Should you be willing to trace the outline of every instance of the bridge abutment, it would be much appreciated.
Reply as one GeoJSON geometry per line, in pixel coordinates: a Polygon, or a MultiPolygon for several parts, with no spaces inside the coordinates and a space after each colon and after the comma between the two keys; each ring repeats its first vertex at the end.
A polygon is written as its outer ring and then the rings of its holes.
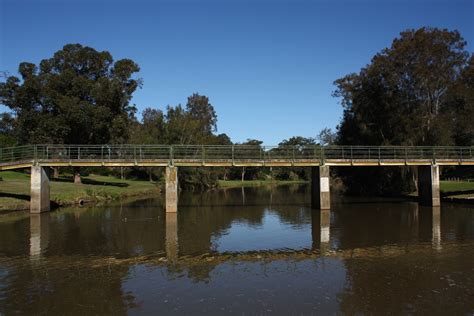
{"type": "Polygon", "coordinates": [[[324,166],[312,167],[311,170],[311,204],[312,208],[317,209],[325,210],[330,209],[330,189],[329,185],[330,179],[329,170],[329,166],[323,165],[324,166]]]}
{"type": "Polygon", "coordinates": [[[432,206],[440,206],[440,194],[439,171],[439,166],[435,165],[429,166],[418,166],[418,188],[419,202],[421,205],[432,206]]]}
{"type": "Polygon", "coordinates": [[[165,196],[166,202],[165,200],[166,213],[176,213],[178,209],[178,168],[173,166],[167,166],[165,174],[165,196]]]}
{"type": "Polygon", "coordinates": [[[31,166],[31,190],[30,209],[30,213],[39,213],[46,212],[50,211],[50,184],[48,172],[44,168],[40,166],[31,166]]]}

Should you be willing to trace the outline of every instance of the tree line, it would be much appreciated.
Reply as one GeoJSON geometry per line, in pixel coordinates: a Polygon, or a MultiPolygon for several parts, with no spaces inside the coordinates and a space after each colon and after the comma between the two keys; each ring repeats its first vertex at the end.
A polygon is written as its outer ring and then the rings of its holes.
{"type": "MultiPolygon", "coordinates": [[[[10,110],[0,115],[0,146],[46,143],[67,144],[194,144],[225,145],[233,143],[228,135],[217,133],[217,114],[208,97],[195,92],[188,97],[185,105],[167,106],[164,110],[148,107],[142,113],[141,118],[137,118],[137,108],[131,101],[134,92],[144,84],[138,76],[140,68],[133,60],[123,59],[115,61],[110,53],[78,44],[67,44],[50,58],[42,60],[38,65],[27,62],[20,63],[18,70],[19,76],[8,75],[3,71],[0,83],[0,103],[10,110]]],[[[367,145],[474,145],[474,56],[466,50],[467,44],[458,31],[425,27],[415,30],[406,30],[394,39],[391,46],[383,49],[372,58],[371,62],[356,73],[349,74],[335,81],[334,97],[341,99],[343,115],[335,133],[328,129],[323,129],[316,138],[298,136],[282,141],[279,145],[305,146],[318,144],[367,145]]],[[[183,168],[180,174],[182,186],[205,188],[215,186],[218,179],[310,179],[306,168],[284,169],[276,168],[183,168]]],[[[395,192],[414,190],[417,170],[408,168],[374,168],[366,170],[350,168],[337,170],[337,174],[350,187],[362,191],[381,193],[388,190],[395,192]]],[[[121,176],[159,178],[162,171],[142,168],[121,169],[121,176]]],[[[261,140],[249,139],[245,144],[262,145],[261,140]]],[[[77,177],[81,170],[74,170],[77,177]]]]}
{"type": "MultiPolygon", "coordinates": [[[[371,62],[356,73],[349,74],[335,81],[334,96],[340,98],[343,109],[342,119],[337,129],[337,143],[351,145],[405,145],[421,146],[447,145],[474,146],[474,55],[466,50],[467,44],[459,32],[427,27],[418,29],[404,31],[393,41],[391,46],[383,49],[372,58],[371,62]]],[[[410,192],[416,189],[416,168],[348,168],[338,172],[348,187],[359,192],[388,193],[410,192]]]]}

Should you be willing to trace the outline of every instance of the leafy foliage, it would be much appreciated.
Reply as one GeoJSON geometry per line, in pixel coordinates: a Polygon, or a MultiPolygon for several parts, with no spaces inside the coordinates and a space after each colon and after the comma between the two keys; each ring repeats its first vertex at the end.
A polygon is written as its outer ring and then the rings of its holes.
{"type": "MultiPolygon", "coordinates": [[[[341,98],[344,111],[342,120],[338,128],[337,143],[348,145],[469,145],[474,143],[472,117],[474,117],[473,78],[473,58],[465,49],[466,43],[458,31],[451,31],[434,28],[421,28],[403,32],[393,41],[392,45],[374,56],[371,62],[358,73],[353,73],[335,81],[336,89],[334,96],[341,98]]],[[[399,170],[401,168],[369,170],[351,168],[339,173],[344,177],[349,188],[370,192],[381,193],[388,191],[410,191],[415,188],[414,181],[417,177],[411,169],[399,170]],[[385,180],[385,185],[380,185],[380,179],[385,180]]]]}
{"type": "Polygon", "coordinates": [[[128,123],[135,111],[135,107],[129,104],[132,95],[141,83],[140,79],[134,79],[133,75],[139,71],[138,65],[130,59],[124,59],[114,62],[110,53],[105,51],[101,52],[78,44],[67,44],[51,58],[42,60],[38,66],[32,63],[24,62],[19,65],[19,73],[22,77],[9,76],[6,81],[0,83],[0,103],[10,108],[14,114],[14,136],[19,144],[32,143],[63,143],[78,144],[117,143],[124,142],[128,135],[128,123]]]}

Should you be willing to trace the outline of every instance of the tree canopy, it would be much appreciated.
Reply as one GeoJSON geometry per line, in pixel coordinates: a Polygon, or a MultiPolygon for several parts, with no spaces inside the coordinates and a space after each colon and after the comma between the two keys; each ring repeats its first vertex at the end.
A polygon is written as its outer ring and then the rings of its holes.
{"type": "Polygon", "coordinates": [[[118,143],[125,141],[128,135],[128,122],[135,112],[135,107],[130,102],[132,95],[141,84],[141,80],[133,77],[139,70],[139,66],[131,59],[122,59],[114,62],[110,53],[106,51],[101,52],[89,47],[78,44],[67,44],[50,58],[42,60],[38,66],[32,63],[24,62],[19,65],[20,78],[13,76],[7,77],[5,82],[0,82],[0,103],[10,108],[14,114],[14,132],[17,143],[59,143],[92,144],[113,142],[118,143]]]}
{"type": "MultiPolygon", "coordinates": [[[[370,64],[362,68],[359,73],[353,73],[335,81],[336,89],[333,96],[340,97],[343,108],[343,117],[338,127],[337,142],[342,145],[474,145],[474,125],[472,121],[474,114],[474,57],[466,49],[466,42],[457,31],[425,27],[417,30],[408,30],[401,33],[392,43],[391,47],[384,49],[373,57],[370,64]]],[[[359,168],[340,170],[339,174],[351,190],[378,193],[395,193],[411,191],[416,187],[416,170],[396,168],[359,168]]]]}
{"type": "Polygon", "coordinates": [[[466,111],[472,113],[472,102],[469,106],[469,80],[472,65],[469,61],[470,54],[465,50],[466,43],[458,31],[451,31],[425,27],[417,30],[408,30],[403,32],[395,39],[390,47],[384,49],[373,57],[372,61],[358,73],[353,73],[335,81],[336,89],[334,95],[341,98],[344,111],[342,120],[339,126],[339,143],[359,145],[448,145],[455,144],[463,137],[457,134],[456,124],[461,118],[456,115],[466,111]],[[462,105],[452,99],[461,98],[466,101],[462,105]],[[463,90],[463,96],[459,95],[459,90],[463,90]]]}

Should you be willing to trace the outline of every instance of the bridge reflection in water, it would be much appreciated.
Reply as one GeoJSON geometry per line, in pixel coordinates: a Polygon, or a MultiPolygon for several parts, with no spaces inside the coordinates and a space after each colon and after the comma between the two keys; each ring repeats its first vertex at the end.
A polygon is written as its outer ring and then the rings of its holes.
{"type": "MultiPolygon", "coordinates": [[[[313,210],[311,218],[311,232],[312,246],[310,251],[323,255],[332,250],[331,243],[331,210],[313,210]]],[[[177,213],[166,213],[166,251],[167,259],[173,263],[178,261],[179,257],[179,240],[178,236],[179,224],[177,213]]],[[[423,212],[422,216],[427,220],[431,219],[431,241],[434,249],[441,250],[441,221],[440,216],[441,212],[439,207],[423,207],[421,212],[423,212]]],[[[412,210],[409,216],[411,219],[411,226],[415,232],[413,237],[419,238],[419,217],[420,207],[416,204],[412,204],[412,210]]],[[[257,243],[254,247],[259,248],[257,243]]],[[[282,254],[279,249],[278,253],[282,254]]],[[[424,225],[427,226],[425,221],[424,225]]]]}
{"type": "Polygon", "coordinates": [[[471,277],[474,234],[472,206],[447,204],[440,208],[425,207],[397,200],[334,198],[334,209],[321,211],[310,209],[310,186],[303,185],[250,188],[244,188],[245,201],[241,188],[183,195],[179,212],[167,214],[160,199],[141,200],[124,204],[63,209],[34,216],[22,214],[0,221],[0,307],[8,315],[17,311],[22,314],[64,314],[117,313],[171,313],[174,308],[181,308],[181,314],[192,313],[192,308],[199,308],[200,313],[217,313],[230,302],[243,313],[258,311],[264,314],[269,305],[261,307],[259,302],[275,304],[274,310],[304,314],[325,304],[332,306],[328,313],[361,314],[404,314],[409,303],[422,313],[436,314],[435,299],[455,314],[468,314],[472,309],[473,281],[471,277]]]}
{"type": "MultiPolygon", "coordinates": [[[[344,218],[347,214],[326,210],[311,210],[310,234],[311,244],[310,249],[305,248],[293,249],[276,249],[277,253],[287,252],[309,251],[323,256],[329,252],[347,248],[357,249],[357,242],[353,244],[346,244],[349,237],[347,234],[356,234],[351,239],[358,240],[372,238],[368,235],[361,237],[360,231],[364,230],[364,225],[355,221],[352,233],[345,223],[342,231],[340,220],[346,222],[344,218]],[[336,215],[339,219],[339,223],[334,222],[336,215]]],[[[199,255],[205,253],[211,253],[218,256],[222,253],[213,248],[212,245],[202,241],[212,239],[212,231],[208,237],[202,235],[202,229],[190,233],[189,219],[183,218],[180,222],[180,217],[185,217],[185,213],[165,213],[163,227],[165,233],[156,235],[162,237],[163,247],[157,245],[153,248],[163,249],[168,262],[176,264],[181,256],[199,255]],[[184,243],[180,248],[180,234],[184,243]],[[180,225],[188,226],[180,229],[180,225]],[[190,244],[192,238],[196,239],[190,244]]],[[[423,207],[415,203],[405,204],[405,208],[408,204],[411,211],[400,213],[401,221],[407,223],[407,227],[400,227],[398,234],[408,242],[412,240],[423,240],[430,234],[433,249],[442,250],[441,219],[441,209],[437,207],[423,207]]],[[[50,236],[51,230],[50,226],[52,221],[50,213],[33,214],[29,220],[30,224],[29,251],[31,262],[39,262],[50,245],[50,236]]],[[[261,250],[267,255],[271,253],[272,249],[262,248],[256,243],[252,245],[250,253],[257,253],[261,250]]],[[[372,245],[384,248],[384,243],[377,242],[372,245]]],[[[365,223],[368,229],[374,229],[371,223],[365,223]]],[[[389,235],[393,234],[398,229],[393,227],[389,235]]],[[[234,254],[242,254],[247,251],[239,251],[234,254]]],[[[223,254],[232,254],[232,252],[224,251],[223,254]]],[[[286,241],[281,240],[283,247],[286,241]]],[[[253,206],[247,206],[251,211],[253,206]]],[[[161,242],[159,237],[155,242],[161,242]]],[[[359,246],[364,247],[365,243],[359,246]]]]}

